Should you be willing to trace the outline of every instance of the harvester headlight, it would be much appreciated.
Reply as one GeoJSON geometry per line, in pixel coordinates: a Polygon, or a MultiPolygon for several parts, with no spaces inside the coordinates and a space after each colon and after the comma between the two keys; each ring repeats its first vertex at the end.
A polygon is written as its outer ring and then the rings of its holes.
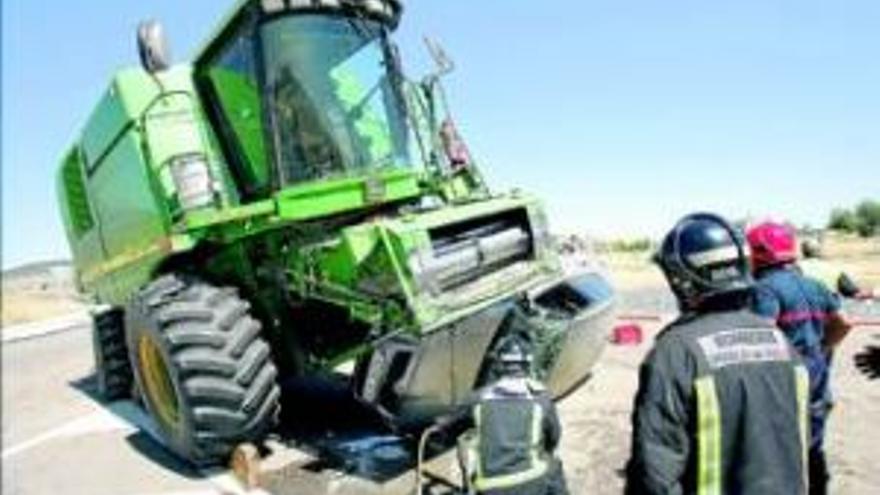
{"type": "Polygon", "coordinates": [[[213,205],[215,198],[215,191],[211,171],[205,156],[198,154],[192,154],[173,158],[170,168],[178,200],[183,211],[189,211],[207,207],[213,205]]]}

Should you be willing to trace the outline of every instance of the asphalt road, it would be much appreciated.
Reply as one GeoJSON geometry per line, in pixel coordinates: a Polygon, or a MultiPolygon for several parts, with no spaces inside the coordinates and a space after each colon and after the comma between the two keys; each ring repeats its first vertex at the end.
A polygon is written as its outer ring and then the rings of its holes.
{"type": "Polygon", "coordinates": [[[20,341],[4,342],[2,352],[2,459],[3,493],[27,495],[64,493],[101,495],[174,493],[179,494],[236,493],[238,487],[226,473],[208,473],[196,472],[172,458],[149,434],[149,421],[131,401],[102,405],[93,396],[92,361],[89,327],[78,326],[70,330],[20,341]]]}
{"type": "MultiPolygon", "coordinates": [[[[28,329],[30,338],[2,343],[2,493],[19,495],[80,494],[96,495],[145,494],[197,495],[247,493],[225,469],[199,472],[171,456],[156,439],[150,420],[131,400],[102,405],[95,396],[90,328],[81,324],[68,329],[43,335],[40,327],[28,329]]],[[[289,425],[276,439],[277,452],[265,461],[261,486],[266,488],[249,493],[332,494],[411,493],[414,481],[412,443],[390,434],[347,396],[337,384],[309,384],[306,388],[299,384],[283,387],[282,410],[304,412],[303,403],[309,403],[309,415],[282,416],[282,424],[289,425]]],[[[446,477],[453,466],[449,453],[432,460],[432,471],[446,477]]]]}

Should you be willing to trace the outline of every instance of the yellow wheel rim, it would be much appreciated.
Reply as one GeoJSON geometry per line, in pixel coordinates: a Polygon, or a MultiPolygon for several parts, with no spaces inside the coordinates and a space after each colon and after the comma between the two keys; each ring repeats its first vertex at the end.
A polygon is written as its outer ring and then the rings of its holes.
{"type": "Polygon", "coordinates": [[[138,350],[141,372],[147,399],[150,403],[159,423],[167,430],[176,430],[180,417],[178,399],[164,360],[157,345],[152,337],[144,334],[139,338],[138,350]]]}

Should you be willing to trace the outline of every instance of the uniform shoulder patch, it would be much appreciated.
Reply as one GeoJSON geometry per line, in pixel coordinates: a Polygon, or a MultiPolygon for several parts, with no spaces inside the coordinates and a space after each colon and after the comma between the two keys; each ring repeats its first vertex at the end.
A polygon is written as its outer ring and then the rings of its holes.
{"type": "Polygon", "coordinates": [[[729,365],[750,363],[769,362],[786,362],[791,360],[791,352],[785,336],[778,330],[767,328],[739,328],[711,334],[697,339],[698,344],[712,369],[718,369],[729,365]]]}

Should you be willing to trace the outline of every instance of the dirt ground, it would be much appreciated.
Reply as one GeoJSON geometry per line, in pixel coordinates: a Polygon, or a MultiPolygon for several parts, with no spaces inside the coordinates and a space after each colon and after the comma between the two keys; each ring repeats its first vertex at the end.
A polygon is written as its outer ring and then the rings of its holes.
{"type": "MultiPolygon", "coordinates": [[[[620,494],[623,486],[622,472],[629,455],[631,405],[637,388],[639,365],[652,345],[661,324],[652,323],[644,325],[645,342],[635,347],[609,345],[597,367],[594,378],[578,392],[563,402],[560,408],[564,428],[561,452],[572,494],[620,494]]],[[[854,356],[870,345],[880,346],[880,326],[855,328],[838,351],[832,373],[836,404],[830,420],[827,440],[832,474],[832,493],[859,495],[880,494],[880,470],[877,458],[880,441],[880,380],[870,380],[854,366],[854,356]]],[[[674,313],[674,307],[659,271],[650,265],[647,253],[618,253],[606,257],[605,262],[621,294],[621,312],[639,314],[659,312],[674,313]]],[[[834,239],[826,243],[830,259],[849,270],[861,282],[880,288],[880,243],[848,239],[834,239]]],[[[880,303],[848,305],[848,310],[857,318],[880,320],[880,303]]]]}
{"type": "Polygon", "coordinates": [[[824,241],[824,250],[826,257],[831,261],[837,264],[849,274],[860,284],[871,287],[880,287],[880,238],[875,238],[871,240],[864,240],[849,236],[849,237],[829,235],[824,241]]]}
{"type": "MultiPolygon", "coordinates": [[[[630,420],[633,399],[637,386],[638,367],[651,345],[658,326],[644,327],[651,337],[638,347],[608,346],[591,382],[564,402],[560,408],[564,427],[561,451],[571,492],[575,494],[620,494],[623,486],[622,470],[629,456],[630,420]]],[[[836,406],[831,417],[828,436],[828,444],[833,480],[833,493],[859,495],[880,494],[880,471],[876,457],[880,441],[880,380],[871,381],[853,366],[853,356],[869,344],[880,345],[880,329],[856,329],[839,351],[833,370],[833,385],[836,397],[836,406]]]]}

